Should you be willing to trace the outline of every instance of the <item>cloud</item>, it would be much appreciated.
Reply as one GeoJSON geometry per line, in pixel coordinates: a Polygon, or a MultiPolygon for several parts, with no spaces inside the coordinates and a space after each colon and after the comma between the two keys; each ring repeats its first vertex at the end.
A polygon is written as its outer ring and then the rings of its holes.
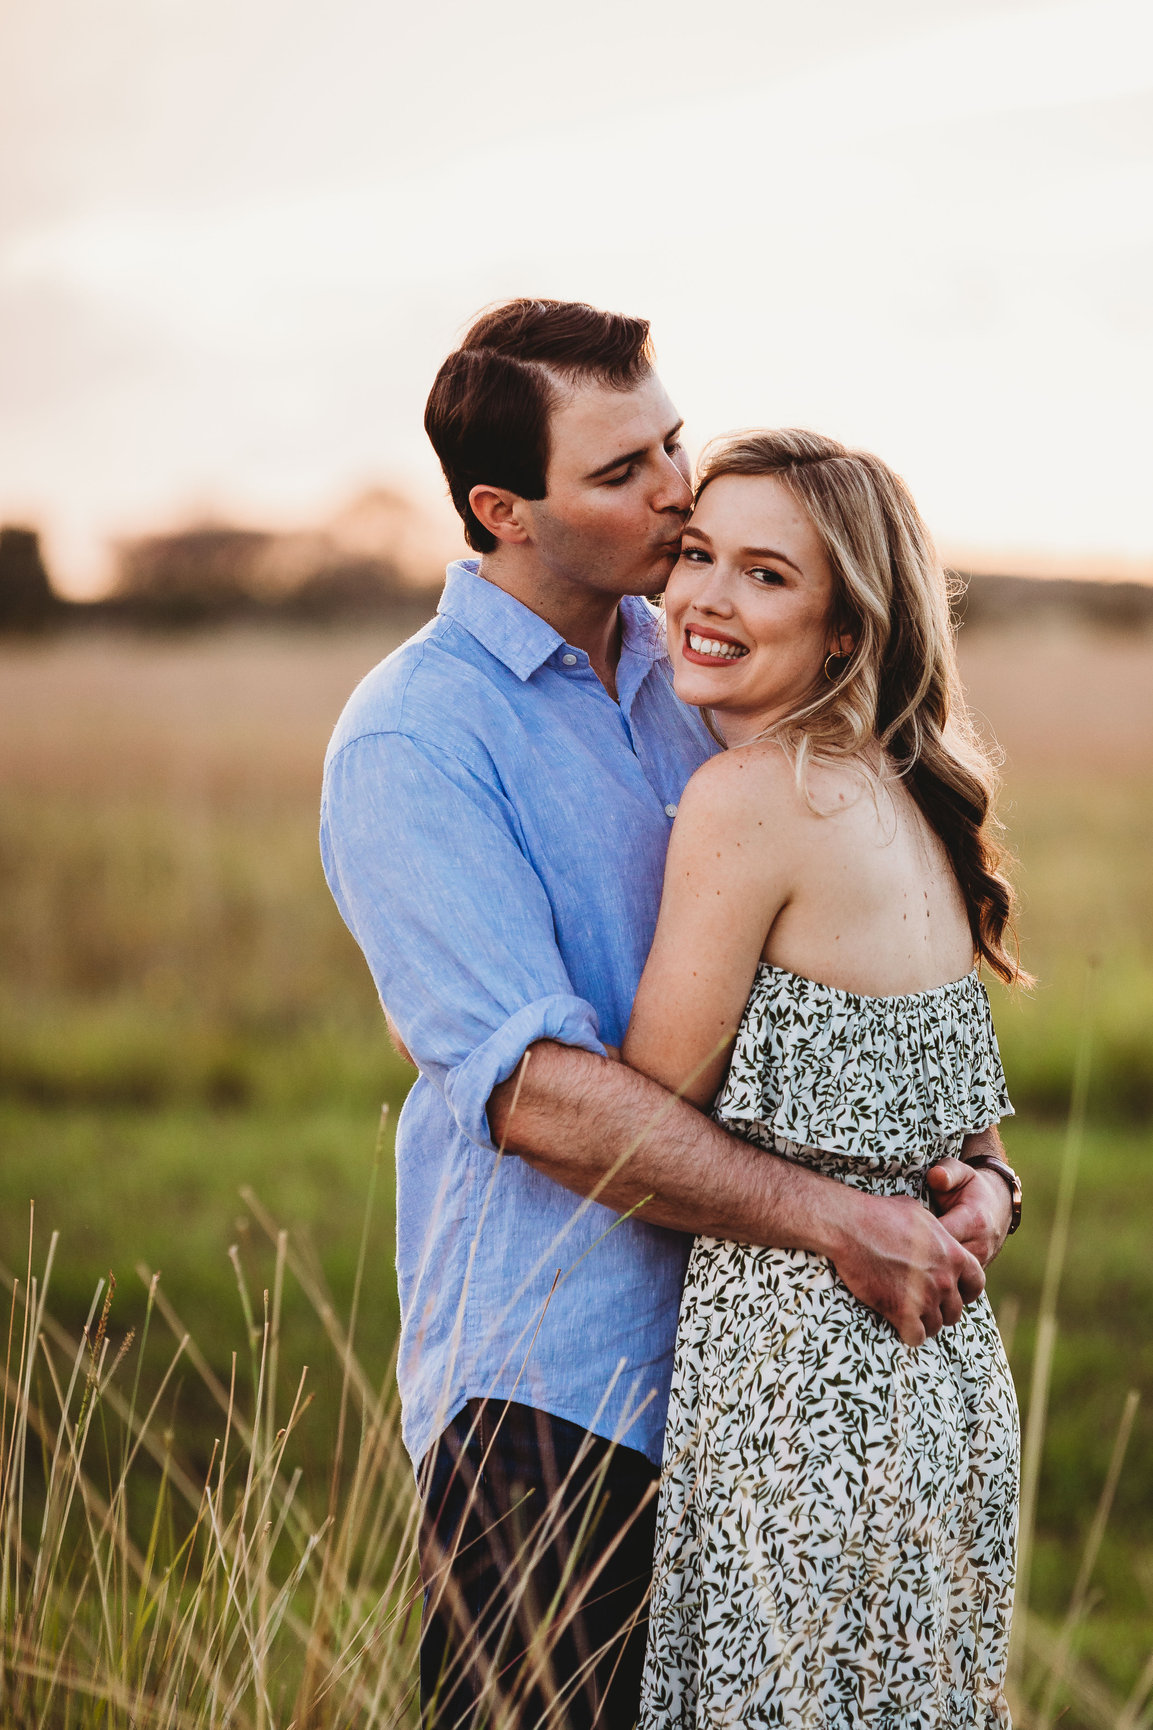
{"type": "MultiPolygon", "coordinates": [[[[352,309],[382,290],[453,277],[464,253],[470,272],[505,263],[568,257],[588,248],[655,251],[668,246],[681,215],[690,210],[739,221],[753,199],[798,222],[808,182],[840,182],[839,220],[871,217],[869,188],[854,179],[850,149],[916,129],[934,132],[955,121],[1085,102],[1153,89],[1153,10],[1142,0],[1076,0],[1070,4],[979,16],[813,69],[777,84],[736,88],[723,101],[649,110],[624,121],[507,140],[476,153],[463,133],[460,154],[430,170],[357,186],[346,183],[190,211],[132,209],[87,215],[16,237],[0,256],[0,271],[12,281],[54,281],[117,302],[205,341],[226,341],[230,331],[274,343],[341,292],[352,309]]],[[[1102,209],[1121,198],[1109,185],[1089,189],[1099,231],[1102,209]]]]}

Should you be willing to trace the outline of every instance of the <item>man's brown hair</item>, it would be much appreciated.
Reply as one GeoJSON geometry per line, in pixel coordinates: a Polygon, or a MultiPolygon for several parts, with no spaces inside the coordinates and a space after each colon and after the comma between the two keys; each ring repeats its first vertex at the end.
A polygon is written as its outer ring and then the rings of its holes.
{"type": "Polygon", "coordinates": [[[474,515],[468,501],[471,489],[480,483],[505,488],[526,500],[546,497],[550,416],[564,383],[596,381],[616,389],[631,389],[653,364],[648,321],[603,311],[583,303],[521,298],[497,305],[482,313],[438,372],[426,405],[425,428],[438,456],[469,546],[482,553],[492,552],[498,543],[474,515]]]}

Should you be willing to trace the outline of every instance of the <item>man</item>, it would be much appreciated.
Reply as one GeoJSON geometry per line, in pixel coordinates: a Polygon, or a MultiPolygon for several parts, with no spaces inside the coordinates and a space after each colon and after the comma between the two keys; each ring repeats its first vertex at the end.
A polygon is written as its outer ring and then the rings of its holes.
{"type": "Polygon", "coordinates": [[[915,1203],[869,1196],[760,1153],[606,1054],[621,1041],[656,920],[667,835],[687,778],[714,748],[697,715],[677,702],[648,596],[665,585],[691,498],[678,416],[653,369],[646,322],[567,303],[516,301],[482,315],[438,373],[425,419],[476,560],[451,565],[437,619],[366,678],[338,723],[326,764],[321,843],[331,890],[370,964],[387,1014],[420,1071],[397,1130],[403,1428],[424,1495],[422,1689],[426,1722],[631,1726],[637,1707],[656,1480],[688,1232],[805,1249],[830,1257],[848,1287],[915,1344],[957,1319],[1009,1227],[1009,1193],[1000,1173],[950,1162],[934,1176],[941,1221],[915,1203]]]}

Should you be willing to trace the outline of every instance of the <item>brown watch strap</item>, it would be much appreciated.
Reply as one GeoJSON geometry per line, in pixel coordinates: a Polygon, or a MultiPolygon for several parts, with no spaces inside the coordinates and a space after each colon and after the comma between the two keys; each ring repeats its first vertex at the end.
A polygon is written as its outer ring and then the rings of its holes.
{"type": "Polygon", "coordinates": [[[1019,1176],[1008,1163],[997,1155],[989,1153],[977,1153],[963,1159],[963,1163],[975,1169],[986,1169],[996,1172],[1008,1185],[1012,1201],[1011,1221],[1008,1230],[1008,1235],[1012,1235],[1018,1228],[1021,1220],[1022,1187],[1019,1176]]]}

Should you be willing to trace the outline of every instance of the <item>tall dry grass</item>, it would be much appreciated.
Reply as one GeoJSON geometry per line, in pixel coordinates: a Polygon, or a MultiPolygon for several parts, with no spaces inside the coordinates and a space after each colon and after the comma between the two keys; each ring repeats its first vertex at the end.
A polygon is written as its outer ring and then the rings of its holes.
{"type": "Polygon", "coordinates": [[[400,1441],[392,1375],[374,1386],[356,1356],[356,1330],[369,1210],[350,1316],[342,1323],[310,1258],[250,1195],[249,1202],[275,1246],[274,1284],[254,1304],[235,1255],[238,1291],[252,1358],[254,1395],[249,1405],[238,1400],[236,1369],[223,1385],[166,1301],[158,1276],[139,1269],[149,1289],[143,1335],[111,1349],[114,1281],[98,1285],[82,1335],[71,1336],[52,1318],[49,1299],[59,1236],[54,1233],[41,1263],[31,1235],[24,1277],[2,1274],[10,1293],[0,1435],[0,1709],[5,1725],[162,1727],[397,1726],[412,1720],[416,1614],[414,1484],[400,1441]],[[341,1373],[339,1416],[328,1485],[304,1482],[292,1454],[298,1425],[312,1398],[307,1367],[292,1372],[284,1393],[279,1324],[286,1281],[295,1278],[316,1310],[341,1373]],[[190,1472],[164,1406],[175,1377],[194,1372],[218,1410],[219,1430],[206,1474],[190,1472]],[[176,1337],[159,1384],[145,1396],[140,1373],[147,1332],[162,1321],[176,1337]]]}
{"type": "MultiPolygon", "coordinates": [[[[230,1253],[251,1361],[251,1402],[237,1397],[237,1353],[227,1385],[220,1381],[146,1266],[137,1270],[148,1294],[142,1335],[113,1345],[114,1280],[97,1285],[82,1334],[73,1337],[52,1318],[49,1301],[59,1239],[54,1232],[41,1263],[31,1228],[23,1277],[0,1270],[10,1297],[0,1415],[0,1714],[14,1728],[98,1725],[136,1730],[197,1730],[226,1725],[263,1730],[377,1730],[414,1723],[418,1624],[417,1507],[411,1470],[402,1449],[392,1372],[375,1385],[357,1357],[357,1324],[383,1143],[378,1139],[348,1320],[342,1322],[312,1258],[248,1191],[244,1200],[276,1251],[272,1284],[254,1301],[234,1247],[230,1253]],[[280,1360],[282,1304],[291,1278],[312,1304],[341,1374],[338,1414],[328,1482],[306,1482],[293,1457],[294,1436],[311,1399],[308,1367],[287,1374],[280,1360]],[[207,1473],[195,1477],[166,1418],[166,1395],[183,1371],[193,1371],[219,1412],[219,1427],[207,1473]],[[145,1393],[140,1371],[148,1332],[162,1322],[176,1341],[156,1385],[145,1393]]],[[[1026,1418],[1018,1597],[1008,1679],[1015,1720],[1025,1730],[1049,1730],[1073,1708],[1073,1721],[1109,1730],[1143,1730],[1153,1722],[1153,1647],[1126,1697],[1111,1692],[1077,1657],[1077,1637],[1090,1606],[1095,1568],[1132,1430],[1138,1395],[1128,1393],[1069,1604],[1058,1624],[1037,1614],[1029,1602],[1030,1570],[1064,1257],[1075,1199],[1092,1045],[1086,1028],[1066,1136],[1058,1205],[1051,1229],[1026,1418]]],[[[596,1575],[566,1602],[539,1611],[519,1694],[504,1695],[498,1665],[490,1668],[484,1723],[497,1730],[564,1730],[566,1697],[551,1689],[551,1653],[596,1575]],[[529,1716],[519,1702],[538,1687],[550,1704],[529,1716]]],[[[561,1521],[559,1496],[510,1557],[501,1603],[510,1630],[522,1624],[524,1575],[561,1521]]],[[[431,1586],[435,1596],[452,1595],[451,1553],[431,1586]]],[[[595,1478],[584,1492],[590,1521],[601,1489],[595,1478]]]]}

